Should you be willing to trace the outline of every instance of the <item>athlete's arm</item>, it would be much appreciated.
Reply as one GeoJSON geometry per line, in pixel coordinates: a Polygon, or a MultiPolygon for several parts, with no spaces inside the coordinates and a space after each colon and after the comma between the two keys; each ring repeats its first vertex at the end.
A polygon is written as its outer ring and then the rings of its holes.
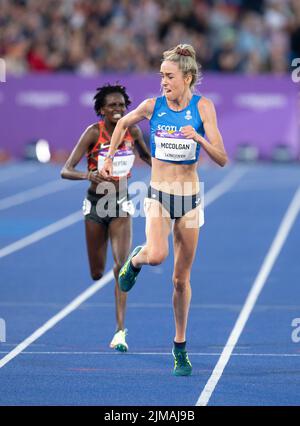
{"type": "Polygon", "coordinates": [[[141,159],[145,162],[151,167],[152,163],[151,160],[151,156],[148,148],[144,140],[142,131],[141,130],[139,126],[135,125],[130,127],[130,132],[134,139],[135,145],[136,148],[141,159]]]}
{"type": "MultiPolygon", "coordinates": [[[[138,107],[120,119],[117,123],[112,136],[109,150],[107,155],[113,156],[121,143],[124,137],[127,128],[136,124],[146,118],[150,119],[152,115],[154,109],[155,101],[154,99],[147,99],[141,103],[138,107]]],[[[104,165],[100,173],[104,178],[109,178],[112,174],[112,159],[108,157],[105,160],[104,165]]]]}
{"type": "Polygon", "coordinates": [[[76,180],[89,180],[98,183],[101,181],[98,171],[94,172],[80,172],[75,168],[79,162],[83,157],[86,153],[91,145],[95,144],[98,138],[99,134],[99,129],[97,124],[93,124],[87,128],[81,136],[79,140],[73,150],[66,162],[61,171],[61,177],[65,179],[76,180]]]}
{"type": "Polygon", "coordinates": [[[191,126],[187,126],[182,129],[181,130],[185,137],[192,138],[201,145],[206,152],[207,152],[211,159],[221,166],[223,167],[227,162],[228,158],[225,150],[222,137],[217,124],[217,118],[215,109],[214,105],[212,101],[206,98],[202,97],[198,104],[199,113],[202,119],[207,140],[196,132],[191,126]]]}

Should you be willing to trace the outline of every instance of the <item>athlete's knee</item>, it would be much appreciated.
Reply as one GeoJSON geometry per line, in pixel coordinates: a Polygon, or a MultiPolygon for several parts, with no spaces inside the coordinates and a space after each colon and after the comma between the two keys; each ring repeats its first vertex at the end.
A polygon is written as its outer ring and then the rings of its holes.
{"type": "Polygon", "coordinates": [[[190,286],[190,280],[187,278],[182,277],[178,276],[174,275],[176,276],[173,276],[173,280],[174,288],[177,292],[182,293],[190,286]]]}
{"type": "Polygon", "coordinates": [[[113,267],[114,275],[117,276],[118,276],[119,273],[126,260],[125,258],[124,262],[115,262],[113,267]]]}
{"type": "Polygon", "coordinates": [[[161,264],[165,260],[168,255],[168,250],[166,249],[152,249],[148,251],[148,263],[153,266],[155,266],[161,264]]]}

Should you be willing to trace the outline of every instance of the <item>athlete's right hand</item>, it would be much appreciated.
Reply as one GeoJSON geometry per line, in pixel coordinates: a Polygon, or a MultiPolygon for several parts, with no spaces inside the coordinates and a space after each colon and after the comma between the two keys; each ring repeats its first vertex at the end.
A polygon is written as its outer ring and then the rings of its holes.
{"type": "Polygon", "coordinates": [[[112,174],[113,164],[112,159],[108,158],[105,158],[104,164],[101,170],[100,169],[100,174],[104,179],[108,179],[111,178],[112,174]]]}
{"type": "Polygon", "coordinates": [[[98,184],[103,181],[103,177],[101,175],[98,170],[97,170],[92,172],[91,170],[88,174],[88,175],[87,179],[91,182],[98,184]]]}

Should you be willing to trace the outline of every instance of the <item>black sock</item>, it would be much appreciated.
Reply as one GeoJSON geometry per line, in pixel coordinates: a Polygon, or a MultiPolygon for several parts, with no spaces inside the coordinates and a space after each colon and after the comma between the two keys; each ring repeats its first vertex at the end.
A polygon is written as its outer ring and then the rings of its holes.
{"type": "Polygon", "coordinates": [[[178,350],[185,350],[186,345],[186,341],[182,342],[179,343],[174,341],[174,348],[178,350]]]}
{"type": "Polygon", "coordinates": [[[134,272],[138,272],[142,269],[141,268],[137,268],[133,265],[131,259],[130,261],[130,265],[131,267],[134,272]]]}

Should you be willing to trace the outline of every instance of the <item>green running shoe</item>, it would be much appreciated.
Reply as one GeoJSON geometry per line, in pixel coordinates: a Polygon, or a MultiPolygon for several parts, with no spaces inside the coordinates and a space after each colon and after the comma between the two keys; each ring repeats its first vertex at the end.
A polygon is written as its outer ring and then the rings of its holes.
{"type": "Polygon", "coordinates": [[[192,366],[190,361],[189,360],[188,355],[186,350],[182,350],[174,349],[173,347],[172,353],[174,357],[175,363],[173,374],[176,376],[187,376],[191,375],[192,371],[192,366]]]}
{"type": "Polygon", "coordinates": [[[137,246],[129,256],[120,271],[119,276],[119,283],[120,289],[124,292],[128,292],[134,285],[136,281],[137,276],[139,273],[141,269],[134,271],[131,265],[131,259],[141,250],[143,246],[137,246]]]}

